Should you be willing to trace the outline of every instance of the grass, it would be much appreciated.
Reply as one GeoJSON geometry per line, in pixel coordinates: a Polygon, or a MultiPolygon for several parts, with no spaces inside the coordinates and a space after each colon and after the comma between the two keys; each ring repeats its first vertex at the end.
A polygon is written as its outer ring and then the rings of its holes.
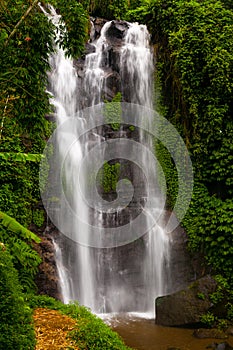
{"type": "Polygon", "coordinates": [[[44,296],[27,295],[27,301],[30,307],[36,310],[36,309],[41,308],[49,310],[57,310],[60,314],[65,315],[76,322],[66,334],[66,336],[74,346],[66,347],[66,349],[76,349],[75,345],[81,350],[93,350],[91,349],[100,350],[131,350],[131,348],[127,347],[117,333],[113,331],[98,317],[90,312],[90,310],[83,306],[80,306],[77,302],[72,304],[66,305],[50,297],[44,296]]]}

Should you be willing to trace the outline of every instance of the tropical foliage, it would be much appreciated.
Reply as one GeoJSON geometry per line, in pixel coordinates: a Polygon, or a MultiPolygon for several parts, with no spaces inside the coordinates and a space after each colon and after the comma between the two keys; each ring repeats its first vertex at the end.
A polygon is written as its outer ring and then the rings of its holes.
{"type": "MultiPolygon", "coordinates": [[[[116,1],[96,0],[53,0],[49,2],[56,7],[65,23],[60,21],[61,39],[56,39],[53,23],[44,15],[37,1],[19,0],[1,0],[0,7],[0,67],[0,160],[1,164],[0,215],[0,290],[3,302],[1,308],[0,349],[32,349],[34,345],[34,336],[31,324],[31,312],[25,304],[22,291],[33,292],[35,287],[34,280],[40,260],[32,245],[40,240],[28,228],[35,227],[42,233],[45,216],[40,206],[40,194],[38,182],[39,163],[46,140],[50,134],[51,124],[43,117],[51,111],[49,95],[46,91],[49,54],[54,51],[54,41],[58,40],[58,44],[66,48],[66,52],[76,58],[82,54],[88,31],[88,14],[104,17],[108,19],[121,18],[148,24],[157,59],[156,68],[156,92],[159,92],[159,108],[165,117],[176,126],[185,141],[193,162],[195,181],[193,197],[190,208],[182,222],[189,236],[189,242],[191,250],[201,250],[206,256],[208,263],[225,278],[228,290],[232,290],[233,228],[233,155],[232,95],[233,89],[233,22],[232,1],[228,0],[165,0],[116,1]]],[[[173,208],[178,190],[176,170],[167,150],[162,144],[156,143],[157,154],[166,176],[168,187],[168,207],[173,208]]],[[[80,323],[80,327],[71,337],[82,339],[83,347],[94,348],[92,332],[97,333],[102,326],[94,319],[95,326],[88,322],[80,323]]],[[[102,173],[102,185],[106,191],[115,190],[115,179],[120,176],[118,164],[105,163],[102,173]],[[107,186],[111,178],[112,188],[107,186]]],[[[106,344],[110,341],[121,349],[125,348],[105,330],[102,340],[98,340],[100,349],[108,348],[106,344]]],[[[114,128],[119,129],[118,123],[113,123],[111,117],[113,112],[108,105],[107,122],[114,128]]],[[[233,318],[233,303],[229,301],[228,320],[233,318]]],[[[69,312],[73,314],[77,312],[74,306],[70,306],[69,312]]],[[[47,1],[41,1],[42,6],[48,6],[47,1]]],[[[84,315],[86,310],[79,309],[84,315]]]]}
{"type": "Polygon", "coordinates": [[[35,336],[32,321],[32,311],[25,301],[18,278],[17,272],[13,265],[11,257],[7,249],[2,244],[0,247],[0,293],[1,297],[0,310],[1,315],[0,330],[0,349],[3,350],[17,349],[22,350],[33,350],[35,346],[35,336]]]}
{"type": "MultiPolygon", "coordinates": [[[[195,184],[193,197],[190,208],[183,222],[190,239],[190,248],[204,252],[210,265],[225,276],[232,282],[233,234],[232,230],[233,222],[232,210],[233,206],[232,198],[233,190],[233,150],[231,141],[233,128],[232,114],[233,98],[232,100],[233,82],[232,76],[233,68],[233,44],[231,39],[233,34],[233,13],[229,9],[232,5],[227,1],[204,0],[200,2],[196,0],[185,1],[180,0],[172,1],[153,0],[142,2],[140,6],[128,11],[128,18],[132,20],[139,20],[147,24],[151,32],[157,59],[157,90],[160,94],[160,108],[162,112],[177,128],[185,141],[190,153],[194,169],[195,184]]],[[[177,191],[177,179],[176,170],[166,149],[161,145],[157,145],[157,153],[166,175],[168,186],[168,204],[171,208],[175,202],[177,191]]]]}
{"type": "Polygon", "coordinates": [[[19,280],[23,288],[23,290],[28,292],[34,290],[35,286],[34,279],[37,272],[37,268],[41,261],[39,256],[30,244],[32,242],[40,243],[40,239],[32,232],[27,229],[16,221],[15,219],[0,211],[0,226],[1,230],[0,235],[0,242],[6,245],[8,252],[11,253],[12,259],[14,266],[18,271],[19,280]]]}

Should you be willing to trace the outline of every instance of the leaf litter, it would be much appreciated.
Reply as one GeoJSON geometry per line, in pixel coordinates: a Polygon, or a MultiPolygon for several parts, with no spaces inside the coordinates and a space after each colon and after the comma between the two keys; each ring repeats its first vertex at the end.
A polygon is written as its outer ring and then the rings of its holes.
{"type": "Polygon", "coordinates": [[[36,338],[37,342],[35,350],[80,350],[77,346],[72,340],[67,337],[68,333],[73,330],[76,326],[76,321],[69,317],[60,313],[59,311],[42,308],[37,308],[34,312],[34,322],[35,326],[36,338]]]}

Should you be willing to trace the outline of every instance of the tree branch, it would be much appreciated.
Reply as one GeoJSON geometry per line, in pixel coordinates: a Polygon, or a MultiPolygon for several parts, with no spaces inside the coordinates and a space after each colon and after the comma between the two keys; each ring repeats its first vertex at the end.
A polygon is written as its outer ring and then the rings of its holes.
{"type": "Polygon", "coordinates": [[[9,41],[15,33],[16,33],[17,29],[20,25],[25,19],[33,8],[39,1],[40,0],[34,0],[34,1],[27,10],[21,18],[17,23],[12,31],[8,37],[5,43],[5,45],[6,47],[9,42],[9,41]]]}

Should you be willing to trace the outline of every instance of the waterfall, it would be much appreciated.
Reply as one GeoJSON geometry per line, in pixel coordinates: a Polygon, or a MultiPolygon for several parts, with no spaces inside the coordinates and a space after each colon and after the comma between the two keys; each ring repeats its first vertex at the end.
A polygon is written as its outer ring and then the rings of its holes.
{"type": "MultiPolygon", "coordinates": [[[[67,57],[61,48],[57,48],[55,53],[50,59],[51,71],[49,75],[49,89],[53,96],[51,100],[56,110],[59,126],[71,117],[77,115],[75,125],[71,124],[69,132],[64,132],[58,128],[56,135],[56,148],[60,159],[65,159],[62,166],[62,180],[66,193],[67,200],[71,206],[74,213],[79,213],[70,218],[68,213],[59,218],[63,228],[63,234],[69,232],[68,237],[64,236],[55,244],[57,264],[64,301],[77,300],[97,313],[120,312],[149,312],[154,313],[154,301],[156,297],[166,293],[166,266],[169,261],[169,240],[161,225],[156,224],[150,229],[149,220],[144,229],[146,234],[139,239],[118,247],[93,247],[88,240],[91,234],[95,234],[94,227],[121,227],[126,222],[137,216],[138,211],[144,211],[142,203],[146,194],[145,189],[141,184],[142,175],[135,165],[119,160],[120,168],[127,169],[135,183],[140,183],[138,204],[125,209],[119,206],[114,210],[99,210],[94,206],[90,209],[85,200],[88,195],[86,191],[88,174],[84,172],[78,180],[76,174],[78,174],[83,160],[90,149],[108,139],[112,131],[103,127],[92,130],[89,134],[79,138],[80,130],[85,130],[85,119],[81,113],[77,114],[80,109],[101,104],[107,99],[111,99],[110,85],[116,93],[120,91],[124,101],[141,105],[149,108],[153,108],[153,55],[149,43],[149,34],[145,25],[134,24],[125,22],[110,21],[103,25],[99,38],[93,38],[90,42],[94,51],[86,55],[83,70],[83,77],[78,76],[73,60],[67,57]],[[111,47],[112,25],[118,32],[116,48],[111,47]],[[78,243],[81,237],[85,237],[86,244],[78,243]],[[88,222],[89,226],[82,223],[88,222]],[[67,146],[72,144],[71,149],[67,146]]],[[[153,217],[156,211],[161,211],[161,198],[157,183],[153,192],[155,205],[145,214],[149,217],[153,217]]],[[[153,150],[152,138],[143,131],[135,130],[135,138],[143,145],[153,150]]],[[[150,162],[145,151],[142,155],[144,164],[148,164],[148,174],[155,175],[156,169],[150,162]]],[[[120,137],[127,138],[127,129],[121,128],[115,133],[120,137]]],[[[51,18],[56,25],[58,16],[52,8],[51,18]]],[[[65,207],[68,203],[61,202],[62,213],[66,213],[65,207]]],[[[121,176],[124,177],[124,170],[121,170],[121,176]]],[[[150,120],[145,120],[146,124],[150,124],[150,120]]],[[[122,151],[127,152],[126,145],[122,151]]],[[[113,198],[109,195],[108,201],[113,198]]]]}
{"type": "Polygon", "coordinates": [[[94,44],[95,52],[90,54],[86,56],[85,65],[85,72],[83,88],[88,100],[87,105],[89,106],[93,106],[101,102],[101,98],[102,88],[104,81],[104,72],[102,68],[103,62],[103,53],[107,47],[107,43],[106,39],[105,34],[109,27],[112,22],[108,22],[102,27],[101,35],[98,41],[94,44]]]}
{"type": "MultiPolygon", "coordinates": [[[[154,76],[153,55],[149,43],[149,34],[145,25],[131,24],[125,38],[125,43],[122,48],[121,61],[121,70],[122,80],[124,84],[123,90],[129,90],[130,102],[136,103],[153,109],[153,82],[154,76]]],[[[166,294],[166,289],[165,264],[169,264],[169,239],[160,225],[156,224],[153,228],[149,230],[147,243],[146,256],[143,267],[144,283],[146,287],[146,296],[145,311],[153,312],[154,302],[155,297],[166,294]]],[[[151,136],[146,133],[141,128],[140,133],[140,143],[146,145],[153,153],[153,144],[151,136]]],[[[156,204],[154,208],[150,208],[146,215],[153,216],[155,211],[160,208],[161,193],[155,191],[154,195],[156,204]]],[[[150,164],[147,154],[143,153],[144,164],[148,164],[148,168],[149,177],[153,178],[152,174],[156,172],[157,170],[154,164],[150,164]]],[[[149,130],[152,130],[151,121],[147,120],[149,130]]],[[[147,225],[149,228],[149,221],[147,225]]]]}
{"type": "MultiPolygon", "coordinates": [[[[56,45],[56,53],[50,57],[51,72],[49,72],[49,89],[52,96],[51,101],[56,110],[57,120],[58,125],[64,123],[67,119],[75,114],[78,105],[77,94],[77,74],[72,59],[66,56],[65,51],[56,45]]],[[[76,196],[72,196],[72,205],[75,212],[79,212],[84,221],[87,220],[88,215],[84,201],[79,190],[79,184],[76,180],[76,175],[81,160],[83,156],[83,149],[81,143],[76,139],[76,135],[72,132],[66,133],[57,131],[57,148],[61,159],[65,157],[67,161],[64,164],[64,172],[63,181],[68,184],[76,196]],[[68,155],[66,154],[68,141],[73,137],[74,145],[68,155]]],[[[80,282],[79,293],[79,298],[82,304],[87,305],[91,308],[90,300],[94,299],[92,282],[93,282],[91,266],[88,262],[90,258],[89,249],[85,247],[75,246],[76,253],[79,257],[79,263],[77,267],[80,282]]],[[[63,253],[58,242],[54,242],[57,264],[58,273],[60,280],[60,288],[62,293],[63,301],[66,303],[76,298],[76,291],[73,284],[73,277],[63,261],[63,253]]],[[[56,12],[52,6],[49,6],[50,13],[45,12],[43,8],[42,9],[52,21],[55,26],[59,23],[60,17],[56,12]]],[[[81,222],[77,222],[74,217],[74,222],[68,222],[66,226],[68,231],[74,230],[77,225],[81,231],[85,229],[81,222]]],[[[80,119],[80,128],[83,128],[83,120],[80,119]]],[[[59,30],[57,30],[57,38],[60,35],[59,30]]]]}
{"type": "Polygon", "coordinates": [[[149,34],[145,25],[131,24],[126,34],[125,43],[122,48],[121,59],[121,73],[123,85],[123,92],[127,91],[129,98],[129,102],[136,103],[153,109],[153,98],[152,94],[153,90],[153,55],[150,48],[149,41],[149,34]]]}

